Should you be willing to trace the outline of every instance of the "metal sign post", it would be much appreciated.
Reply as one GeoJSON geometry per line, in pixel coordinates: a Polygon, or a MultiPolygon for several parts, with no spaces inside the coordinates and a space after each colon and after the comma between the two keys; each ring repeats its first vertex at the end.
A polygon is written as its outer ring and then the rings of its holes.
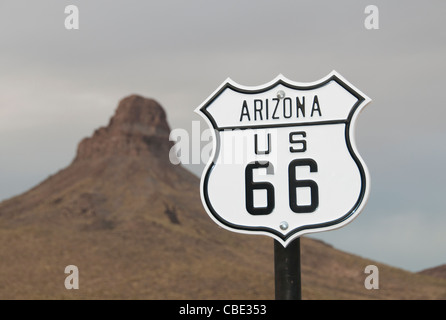
{"type": "Polygon", "coordinates": [[[275,239],[276,298],[300,298],[300,244],[299,237],[305,234],[339,228],[353,220],[364,207],[369,195],[369,177],[367,169],[356,148],[354,137],[354,130],[359,113],[371,100],[334,70],[321,80],[310,83],[299,83],[290,80],[281,75],[269,83],[254,87],[242,86],[228,79],[207,99],[196,109],[211,128],[213,145],[211,157],[202,175],[200,189],[202,202],[207,213],[218,225],[229,230],[242,233],[267,235],[275,239]]]}
{"type": "Polygon", "coordinates": [[[301,291],[301,278],[300,245],[300,238],[297,238],[286,247],[276,240],[274,240],[274,262],[275,284],[275,300],[301,300],[302,296],[301,291]]]}

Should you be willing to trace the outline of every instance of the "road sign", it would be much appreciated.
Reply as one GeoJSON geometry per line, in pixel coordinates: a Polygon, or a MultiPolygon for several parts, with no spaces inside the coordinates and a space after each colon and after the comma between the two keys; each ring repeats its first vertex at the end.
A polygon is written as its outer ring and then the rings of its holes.
{"type": "Polygon", "coordinates": [[[369,192],[369,177],[367,169],[357,150],[354,139],[355,124],[360,112],[371,100],[335,71],[322,79],[312,83],[299,83],[291,81],[280,75],[268,84],[252,87],[242,86],[228,79],[206,100],[196,110],[213,130],[213,149],[211,158],[204,171],[201,180],[201,196],[204,207],[211,218],[222,227],[237,232],[269,235],[285,246],[298,236],[308,233],[330,230],[341,227],[357,216],[365,205],[369,192]]]}

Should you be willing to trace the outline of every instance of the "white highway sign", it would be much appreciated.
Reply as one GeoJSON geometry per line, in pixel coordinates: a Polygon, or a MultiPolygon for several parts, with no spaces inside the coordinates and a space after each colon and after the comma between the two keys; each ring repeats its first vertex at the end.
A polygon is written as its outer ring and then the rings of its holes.
{"type": "Polygon", "coordinates": [[[201,181],[201,196],[204,207],[211,218],[222,227],[237,232],[270,235],[285,246],[295,238],[306,233],[325,231],[341,227],[357,216],[365,205],[369,192],[369,176],[366,166],[357,151],[354,139],[354,129],[359,113],[371,100],[334,71],[322,79],[312,83],[299,83],[291,81],[280,75],[270,83],[253,87],[242,86],[228,79],[196,110],[213,130],[213,149],[210,161],[204,170],[201,181]]]}

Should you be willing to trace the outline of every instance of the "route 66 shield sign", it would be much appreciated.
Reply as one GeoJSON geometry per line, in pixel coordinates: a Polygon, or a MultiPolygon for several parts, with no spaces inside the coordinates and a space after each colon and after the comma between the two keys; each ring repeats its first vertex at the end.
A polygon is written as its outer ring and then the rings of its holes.
{"type": "Polygon", "coordinates": [[[354,129],[359,113],[371,100],[334,71],[322,79],[312,83],[299,83],[291,81],[280,75],[268,84],[252,87],[242,86],[228,79],[206,100],[196,110],[213,130],[213,151],[201,179],[201,198],[208,215],[222,227],[237,232],[269,235],[285,246],[295,238],[307,233],[323,231],[339,228],[354,219],[364,207],[369,193],[369,176],[366,166],[357,151],[354,139],[354,129]]]}

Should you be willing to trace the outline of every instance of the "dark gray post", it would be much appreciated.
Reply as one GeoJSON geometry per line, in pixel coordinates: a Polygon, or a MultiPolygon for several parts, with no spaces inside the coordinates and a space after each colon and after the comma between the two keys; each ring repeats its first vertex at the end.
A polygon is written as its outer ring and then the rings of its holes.
{"type": "Polygon", "coordinates": [[[283,245],[276,240],[274,240],[274,261],[275,283],[275,300],[301,300],[301,274],[300,251],[300,238],[295,238],[288,246],[284,248],[283,245]]]}

